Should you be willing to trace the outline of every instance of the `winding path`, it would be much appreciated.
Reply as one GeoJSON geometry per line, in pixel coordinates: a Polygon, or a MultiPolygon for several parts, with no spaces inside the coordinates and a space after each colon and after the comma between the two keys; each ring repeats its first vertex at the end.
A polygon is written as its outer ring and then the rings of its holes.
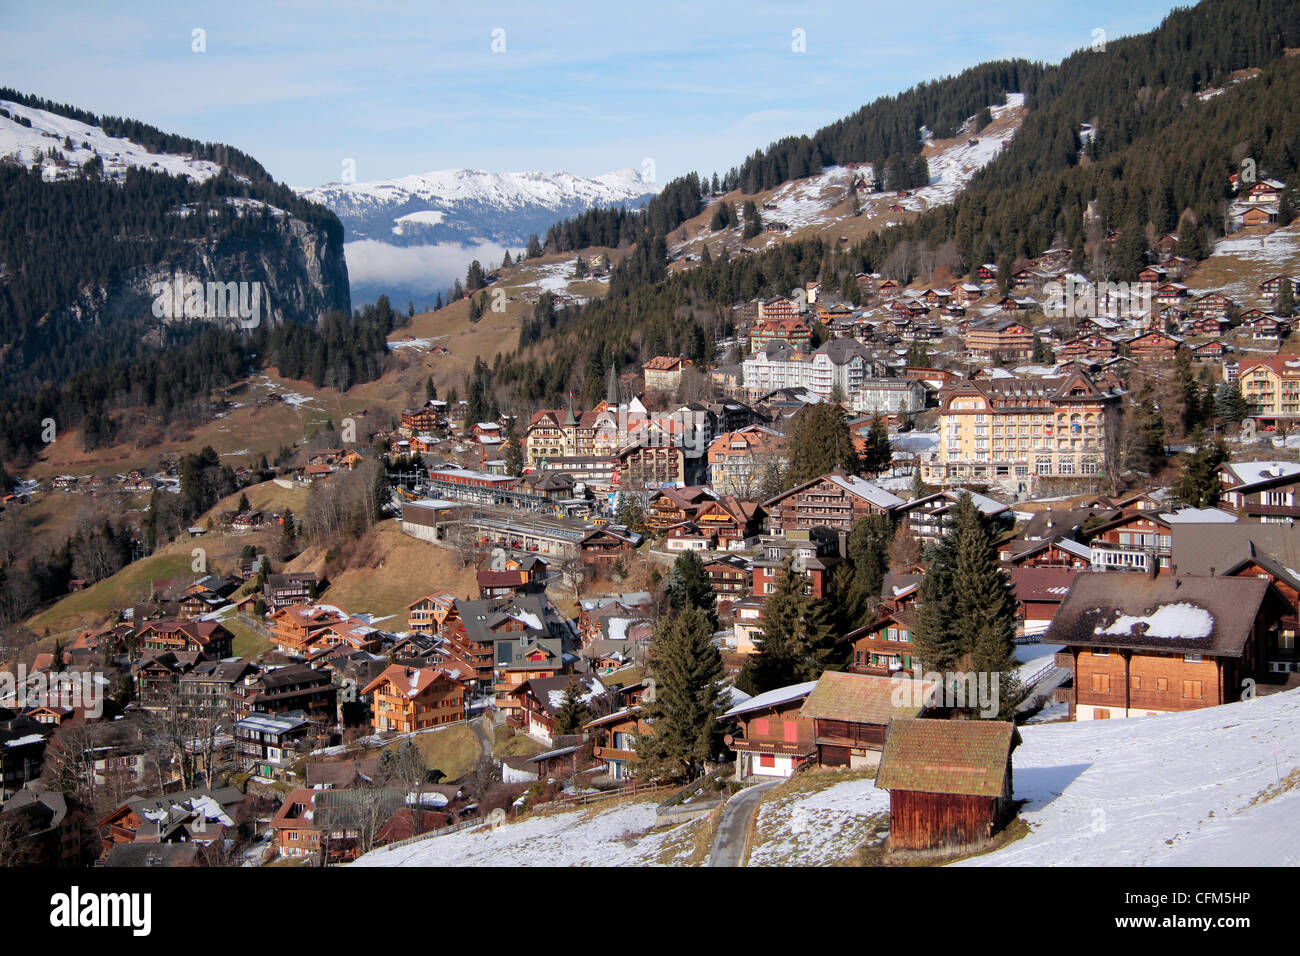
{"type": "Polygon", "coordinates": [[[707,864],[711,867],[739,867],[743,860],[750,821],[764,793],[781,781],[771,781],[747,789],[734,796],[725,804],[723,813],[707,864]]]}

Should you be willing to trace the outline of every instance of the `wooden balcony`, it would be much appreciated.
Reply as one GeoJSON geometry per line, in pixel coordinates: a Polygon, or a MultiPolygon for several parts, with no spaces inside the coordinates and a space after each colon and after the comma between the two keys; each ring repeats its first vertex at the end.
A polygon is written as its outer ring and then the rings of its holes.
{"type": "Polygon", "coordinates": [[[593,749],[593,756],[597,759],[611,761],[631,762],[637,760],[636,751],[602,746],[595,746],[593,749]]]}

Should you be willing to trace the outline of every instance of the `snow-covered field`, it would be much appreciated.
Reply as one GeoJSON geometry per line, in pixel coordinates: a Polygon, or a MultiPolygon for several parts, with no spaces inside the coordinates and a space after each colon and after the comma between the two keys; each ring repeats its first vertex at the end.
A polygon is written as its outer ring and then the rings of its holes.
{"type": "Polygon", "coordinates": [[[850,856],[859,845],[887,826],[889,807],[888,793],[875,787],[873,778],[863,778],[837,783],[811,793],[797,792],[768,797],[759,809],[755,840],[750,852],[749,865],[825,865],[850,856]],[[774,839],[764,839],[765,832],[775,827],[778,834],[774,839]]]}
{"type": "MultiPolygon", "coordinates": [[[[975,173],[994,160],[1015,135],[1020,125],[1009,123],[996,132],[987,128],[969,139],[975,139],[975,145],[962,141],[929,158],[930,184],[913,191],[909,196],[897,201],[906,208],[921,211],[952,202],[975,173]]],[[[990,109],[995,123],[1024,106],[1024,93],[1008,93],[1006,103],[990,109]]]]}
{"type": "Polygon", "coordinates": [[[0,115],[0,156],[11,156],[28,167],[41,166],[43,176],[47,181],[77,175],[80,168],[97,153],[102,156],[105,175],[111,178],[122,178],[129,167],[137,167],[188,177],[200,183],[217,174],[221,167],[215,163],[176,155],[152,153],[143,147],[126,139],[108,136],[102,129],[79,121],[0,99],[0,108],[31,122],[31,128],[0,115]],[[61,168],[45,156],[50,149],[55,149],[66,162],[61,168]],[[64,149],[65,138],[71,141],[72,149],[64,149]]]}
{"type": "Polygon", "coordinates": [[[1300,865],[1300,785],[1300,692],[1295,691],[1185,714],[1021,727],[1024,743],[1013,754],[1016,798],[1028,800],[1020,813],[1033,832],[999,851],[965,861],[961,865],[1266,865],[1300,865]]]}
{"type": "Polygon", "coordinates": [[[1258,283],[1261,279],[1283,273],[1293,273],[1300,258],[1300,226],[1292,225],[1266,234],[1223,239],[1216,243],[1208,263],[1212,264],[1214,259],[1229,256],[1254,267],[1241,277],[1224,284],[1198,287],[1197,293],[1218,291],[1240,301],[1258,295],[1258,283]]]}
{"type": "MultiPolygon", "coordinates": [[[[655,833],[647,832],[655,823],[655,801],[622,804],[605,810],[582,809],[560,813],[540,814],[516,823],[506,823],[495,829],[463,831],[392,849],[379,849],[359,858],[352,866],[636,866],[657,865],[666,846],[679,838],[687,823],[655,833]]],[[[673,859],[684,859],[692,850],[687,842],[673,859]]]]}

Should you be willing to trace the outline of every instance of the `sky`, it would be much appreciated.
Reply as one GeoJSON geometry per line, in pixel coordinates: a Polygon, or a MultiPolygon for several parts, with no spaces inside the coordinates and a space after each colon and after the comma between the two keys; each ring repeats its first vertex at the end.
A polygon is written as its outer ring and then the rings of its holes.
{"type": "Polygon", "coordinates": [[[0,84],[100,113],[134,117],[168,131],[236,146],[258,159],[275,178],[298,188],[339,181],[350,160],[358,183],[462,166],[493,171],[565,171],[588,176],[631,166],[663,183],[687,171],[722,172],[782,136],[812,132],[872,100],[985,61],[1013,57],[1053,62],[1094,42],[1152,29],[1173,7],[1171,0],[1106,0],[1065,4],[1041,0],[820,3],[588,3],[306,2],[151,3],[51,2],[22,4],[0,0],[0,84]]]}

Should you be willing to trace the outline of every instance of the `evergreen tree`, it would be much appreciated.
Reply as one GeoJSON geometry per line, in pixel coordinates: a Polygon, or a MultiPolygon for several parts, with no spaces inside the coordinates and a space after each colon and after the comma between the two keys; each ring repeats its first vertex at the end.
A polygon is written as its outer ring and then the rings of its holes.
{"type": "Polygon", "coordinates": [[[741,237],[745,240],[752,239],[761,233],[763,226],[756,204],[751,200],[747,200],[743,207],[744,225],[741,237]]]}
{"type": "Polygon", "coordinates": [[[678,615],[660,619],[650,651],[649,671],[654,683],[653,700],[646,701],[643,715],[653,732],[637,738],[635,769],[641,779],[692,780],[700,775],[706,762],[723,753],[723,725],[719,719],[728,707],[723,683],[724,671],[720,653],[712,638],[712,629],[704,611],[691,605],[678,615]]]}
{"type": "Polygon", "coordinates": [[[246,493],[242,493],[237,504],[237,511],[241,513],[249,511],[251,507],[250,503],[247,497],[246,493]]]}
{"type": "Polygon", "coordinates": [[[1223,424],[1234,424],[1243,420],[1247,415],[1249,409],[1240,388],[1240,383],[1236,381],[1221,383],[1215,391],[1213,401],[1214,415],[1223,424]]]}
{"type": "Polygon", "coordinates": [[[762,612],[762,627],[757,639],[758,651],[747,659],[737,680],[737,687],[754,695],[805,680],[807,640],[806,618],[813,603],[805,592],[807,576],[794,569],[791,558],[787,558],[778,576],[775,590],[764,601],[762,612]]]}
{"type": "Polygon", "coordinates": [[[556,715],[555,732],[560,735],[580,734],[584,723],[591,719],[590,711],[583,698],[582,688],[577,680],[571,680],[564,691],[562,703],[556,715]]]}
{"type": "Polygon", "coordinates": [[[788,432],[787,457],[788,462],[783,479],[784,486],[788,488],[830,472],[837,471],[857,474],[860,464],[845,414],[840,406],[825,402],[803,407],[794,417],[788,432]]]}
{"type": "Polygon", "coordinates": [[[530,259],[538,258],[543,255],[543,251],[536,233],[530,235],[526,245],[525,258],[530,259]]]}
{"type": "Polygon", "coordinates": [[[951,530],[936,543],[929,565],[920,585],[913,637],[916,655],[926,670],[943,672],[951,670],[962,654],[961,635],[957,628],[956,615],[956,596],[952,585],[956,560],[954,539],[951,530]]]}
{"type": "Polygon", "coordinates": [[[665,589],[671,607],[677,612],[691,606],[701,609],[709,620],[712,627],[717,627],[716,600],[712,585],[704,568],[703,562],[695,551],[687,550],[678,556],[666,580],[665,589]]]}
{"type": "Polygon", "coordinates": [[[1289,318],[1295,316],[1295,304],[1293,280],[1289,277],[1283,277],[1280,290],[1274,305],[1274,313],[1280,317],[1289,318]]]}
{"type": "Polygon", "coordinates": [[[1199,431],[1193,436],[1194,450],[1180,456],[1182,467],[1180,475],[1174,486],[1174,494],[1177,499],[1195,508],[1211,508],[1218,504],[1221,494],[1221,483],[1217,470],[1221,464],[1229,459],[1229,452],[1222,439],[1211,440],[1199,431]]]}
{"type": "Polygon", "coordinates": [[[1014,668],[1014,639],[1016,623],[1016,602],[1010,580],[1000,567],[995,543],[986,519],[968,493],[963,493],[957,506],[952,529],[955,559],[952,582],[957,627],[972,670],[978,674],[1001,673],[1004,683],[1014,668]]]}
{"type": "Polygon", "coordinates": [[[615,523],[625,526],[634,531],[644,533],[647,529],[644,509],[636,496],[626,491],[620,491],[616,497],[615,506],[615,523]]]}
{"type": "Polygon", "coordinates": [[[1163,419],[1149,398],[1138,405],[1133,420],[1131,440],[1126,458],[1128,466],[1139,472],[1148,475],[1156,473],[1164,466],[1167,456],[1165,445],[1165,431],[1163,419]]]}
{"type": "MultiPolygon", "coordinates": [[[[848,600],[853,607],[860,608],[863,613],[868,613],[879,603],[884,577],[888,570],[890,550],[894,535],[894,529],[886,516],[879,514],[870,514],[860,518],[854,523],[848,539],[848,553],[852,566],[852,579],[851,590],[848,600]]],[[[849,621],[849,629],[861,625],[862,621],[849,621]]]]}
{"type": "Polygon", "coordinates": [[[872,420],[865,449],[861,457],[861,471],[870,474],[879,474],[892,468],[892,449],[889,439],[888,429],[883,416],[876,414],[872,420]]]}
{"type": "Polygon", "coordinates": [[[505,465],[506,473],[513,476],[523,475],[525,467],[525,462],[522,444],[518,436],[515,416],[510,416],[506,430],[505,465]]]}

